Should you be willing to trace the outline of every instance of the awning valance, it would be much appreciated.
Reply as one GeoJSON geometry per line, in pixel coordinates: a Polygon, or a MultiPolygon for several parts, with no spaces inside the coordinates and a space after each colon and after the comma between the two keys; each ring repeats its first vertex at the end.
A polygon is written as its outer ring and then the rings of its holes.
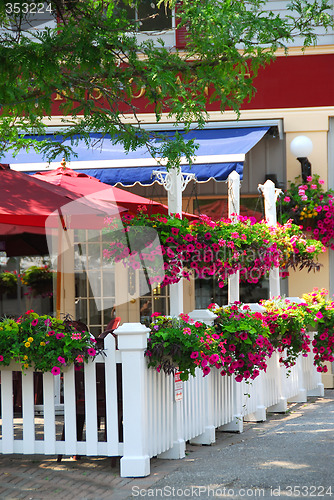
{"type": "MultiPolygon", "coordinates": [[[[246,154],[257,144],[270,128],[269,126],[224,128],[193,130],[184,135],[186,139],[194,139],[198,146],[193,164],[189,166],[185,159],[181,162],[183,172],[194,173],[197,178],[198,182],[205,182],[211,179],[219,181],[225,181],[230,173],[235,169],[242,178],[243,164],[246,154]]],[[[78,156],[67,165],[73,169],[78,170],[93,176],[110,185],[116,185],[131,186],[137,183],[144,185],[152,185],[155,181],[154,170],[166,170],[149,153],[145,146],[126,153],[121,144],[113,144],[110,139],[105,138],[94,148],[88,148],[83,140],[73,148],[78,156]]],[[[14,158],[7,153],[1,162],[10,164],[13,169],[24,171],[40,171],[50,167],[39,155],[32,151],[28,152],[21,152],[14,158]]],[[[58,166],[62,158],[57,158],[55,162],[51,164],[51,168],[58,166]]],[[[98,134],[92,134],[92,138],[98,139],[98,134]]],[[[63,143],[70,145],[70,140],[63,143]]],[[[173,134],[169,130],[168,134],[173,134]]]]}

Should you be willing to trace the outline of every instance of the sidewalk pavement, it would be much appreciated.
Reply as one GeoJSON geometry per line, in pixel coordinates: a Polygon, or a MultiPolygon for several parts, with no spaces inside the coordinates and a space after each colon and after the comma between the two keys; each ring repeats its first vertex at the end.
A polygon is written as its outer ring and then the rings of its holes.
{"type": "Polygon", "coordinates": [[[139,498],[199,498],[203,499],[222,498],[258,498],[271,499],[276,497],[289,498],[334,498],[334,390],[326,390],[323,398],[310,397],[307,403],[290,404],[287,414],[270,414],[266,422],[244,424],[244,432],[239,434],[216,432],[216,444],[209,446],[187,445],[187,454],[183,460],[151,460],[151,475],[145,478],[119,478],[119,460],[115,467],[111,468],[111,459],[102,457],[90,458],[84,457],[79,462],[64,458],[61,463],[57,463],[56,457],[37,455],[0,455],[0,500],[28,499],[35,500],[46,499],[97,500],[102,499],[121,500],[139,498]]]}

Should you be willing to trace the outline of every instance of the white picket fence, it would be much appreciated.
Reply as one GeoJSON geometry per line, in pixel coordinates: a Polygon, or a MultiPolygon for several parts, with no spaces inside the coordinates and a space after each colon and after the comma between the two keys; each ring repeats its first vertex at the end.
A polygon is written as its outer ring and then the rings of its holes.
{"type": "MultiPolygon", "coordinates": [[[[1,394],[0,453],[7,454],[19,453],[26,454],[108,456],[121,456],[121,477],[142,477],[150,474],[150,458],[157,456],[163,458],[181,458],[185,456],[186,441],[202,444],[213,444],[216,430],[242,432],[244,420],[265,420],[267,411],[286,411],[288,401],[306,401],[307,395],[323,395],[321,376],[312,364],[312,356],[299,358],[288,379],[285,368],[279,367],[278,356],[275,352],[268,363],[267,372],[262,374],[250,384],[238,383],[231,377],[220,375],[219,370],[213,370],[204,378],[200,370],[185,383],[175,382],[173,375],[167,375],[148,368],[144,353],[147,343],[148,330],[144,325],[127,323],[118,328],[118,350],[116,350],[114,337],[108,336],[105,340],[105,356],[101,355],[85,366],[84,374],[85,410],[85,431],[81,442],[76,433],[77,420],[75,372],[71,366],[63,375],[63,421],[59,414],[59,384],[56,377],[48,373],[43,375],[43,395],[42,416],[40,406],[36,407],[34,399],[33,370],[27,370],[22,377],[22,418],[13,414],[13,372],[18,369],[16,364],[1,368],[1,394]],[[96,380],[97,366],[100,362],[104,370],[104,431],[99,430],[100,412],[96,389],[102,380],[96,380]]],[[[208,311],[202,311],[202,320],[208,323],[213,320],[208,311]]],[[[195,311],[196,319],[200,319],[201,311],[195,311]]]]}

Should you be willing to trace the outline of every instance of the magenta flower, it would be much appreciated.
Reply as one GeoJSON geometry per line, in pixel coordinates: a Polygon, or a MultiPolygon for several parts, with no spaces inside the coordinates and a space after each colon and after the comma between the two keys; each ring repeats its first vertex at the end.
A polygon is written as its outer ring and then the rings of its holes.
{"type": "Polygon", "coordinates": [[[36,318],[33,320],[32,320],[31,324],[32,326],[36,326],[38,323],[38,319],[36,318]]]}
{"type": "Polygon", "coordinates": [[[61,371],[59,367],[55,366],[51,369],[51,373],[55,376],[59,374],[60,374],[61,371]]]}
{"type": "Polygon", "coordinates": [[[47,318],[49,319],[47,319],[44,321],[45,325],[49,326],[51,323],[51,319],[47,318]]]}
{"type": "Polygon", "coordinates": [[[195,351],[191,353],[190,356],[191,359],[197,359],[199,355],[200,354],[196,351],[195,351]]]}
{"type": "Polygon", "coordinates": [[[60,332],[56,334],[56,337],[58,340],[64,337],[64,334],[61,332],[60,332]]]}
{"type": "Polygon", "coordinates": [[[96,350],[93,348],[89,348],[87,351],[90,356],[95,356],[96,354],[96,350]]]}
{"type": "Polygon", "coordinates": [[[209,363],[212,364],[214,364],[219,361],[219,355],[217,354],[212,354],[209,359],[209,363]]]}
{"type": "Polygon", "coordinates": [[[49,337],[50,336],[51,336],[55,334],[55,331],[51,330],[48,332],[49,337]]]}
{"type": "Polygon", "coordinates": [[[209,366],[205,366],[204,368],[203,366],[203,376],[205,376],[209,374],[211,370],[209,366]]]}
{"type": "Polygon", "coordinates": [[[0,355],[0,361],[1,363],[4,359],[3,355],[0,355]]]}
{"type": "Polygon", "coordinates": [[[66,364],[66,361],[63,357],[59,356],[58,358],[58,362],[62,364],[66,364]]]}

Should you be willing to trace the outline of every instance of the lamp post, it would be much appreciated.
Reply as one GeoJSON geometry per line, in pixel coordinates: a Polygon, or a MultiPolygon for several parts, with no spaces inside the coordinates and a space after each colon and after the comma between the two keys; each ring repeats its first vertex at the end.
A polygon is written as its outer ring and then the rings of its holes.
{"type": "Polygon", "coordinates": [[[290,145],[290,149],[292,153],[297,159],[301,165],[302,179],[306,183],[307,177],[311,175],[311,164],[307,157],[311,153],[313,149],[313,145],[311,139],[305,136],[296,136],[292,141],[290,145]]]}

